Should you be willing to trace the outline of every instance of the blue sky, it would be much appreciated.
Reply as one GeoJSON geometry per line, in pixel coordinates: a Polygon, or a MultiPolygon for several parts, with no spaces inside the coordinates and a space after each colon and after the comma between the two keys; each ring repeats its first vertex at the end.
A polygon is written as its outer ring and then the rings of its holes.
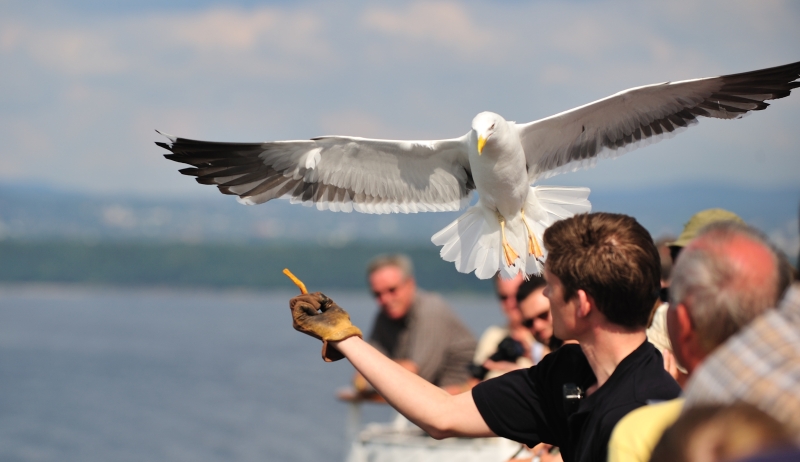
{"type": "MultiPolygon", "coordinates": [[[[496,111],[509,120],[528,122],[586,103],[633,86],[753,70],[800,60],[800,1],[716,1],[676,0],[668,2],[268,2],[126,2],[74,1],[68,2],[4,1],[0,7],[0,182],[38,184],[99,193],[141,193],[175,196],[216,194],[175,172],[179,166],[162,158],[154,128],[183,137],[227,141],[258,141],[305,138],[326,134],[405,139],[435,139],[459,136],[468,131],[473,115],[484,110],[496,111]]],[[[800,169],[800,94],[796,93],[760,113],[735,121],[706,120],[680,136],[612,160],[600,161],[596,168],[554,177],[549,183],[612,189],[634,189],[685,182],[731,184],[759,188],[797,186],[800,169]]]]}

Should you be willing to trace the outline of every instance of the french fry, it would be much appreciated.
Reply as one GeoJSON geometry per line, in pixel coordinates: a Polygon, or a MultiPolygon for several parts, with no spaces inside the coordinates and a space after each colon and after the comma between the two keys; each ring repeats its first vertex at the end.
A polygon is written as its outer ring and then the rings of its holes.
{"type": "Polygon", "coordinates": [[[284,274],[291,279],[294,284],[300,289],[302,295],[303,294],[308,294],[308,292],[304,283],[300,280],[293,274],[291,272],[287,267],[283,271],[284,274]]]}

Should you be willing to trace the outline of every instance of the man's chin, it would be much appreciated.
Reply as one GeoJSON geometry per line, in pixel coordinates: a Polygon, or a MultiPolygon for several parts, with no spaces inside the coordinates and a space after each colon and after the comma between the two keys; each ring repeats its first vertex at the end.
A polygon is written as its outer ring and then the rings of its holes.
{"type": "Polygon", "coordinates": [[[397,310],[385,309],[384,312],[390,319],[395,321],[403,318],[405,314],[401,310],[397,310]]]}

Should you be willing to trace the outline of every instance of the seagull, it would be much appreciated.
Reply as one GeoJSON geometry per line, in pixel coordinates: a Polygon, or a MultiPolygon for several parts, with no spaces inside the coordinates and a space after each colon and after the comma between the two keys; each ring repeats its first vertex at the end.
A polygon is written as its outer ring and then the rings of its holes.
{"type": "Polygon", "coordinates": [[[751,72],[636,87],[549,117],[523,124],[507,121],[497,113],[483,112],[474,117],[470,132],[458,138],[424,141],[396,141],[343,136],[326,136],[304,140],[245,143],[209,142],[181,138],[158,132],[170,141],[155,143],[172,152],[164,158],[193,166],[179,172],[194,177],[199,184],[216,185],[223,194],[236,195],[239,202],[252,206],[278,197],[322,210],[379,214],[468,210],[431,238],[445,261],[454,262],[457,270],[486,280],[499,272],[504,277],[542,273],[546,252],[541,240],[545,229],[557,220],[590,211],[589,188],[534,186],[535,181],[561,173],[592,166],[598,158],[613,157],[670,137],[698,123],[698,118],[738,119],[750,112],[768,108],[766,101],[785,97],[800,84],[800,62],[751,72]],[[479,200],[470,207],[475,190],[479,200]]]}

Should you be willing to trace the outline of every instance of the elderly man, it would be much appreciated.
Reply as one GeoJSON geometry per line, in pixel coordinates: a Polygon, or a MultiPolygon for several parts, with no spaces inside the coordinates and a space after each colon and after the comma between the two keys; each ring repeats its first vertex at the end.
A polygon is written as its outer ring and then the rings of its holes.
{"type": "MultiPolygon", "coordinates": [[[[669,288],[669,275],[664,273],[666,269],[670,272],[682,249],[697,236],[698,232],[710,224],[722,222],[734,222],[744,225],[745,223],[741,218],[732,212],[717,208],[713,208],[700,211],[693,215],[685,225],[679,237],[672,242],[664,243],[670,255],[662,255],[662,286],[661,299],[668,302],[669,288]],[[670,263],[669,267],[664,264],[667,259],[670,263]]],[[[661,351],[665,359],[665,366],[682,386],[687,379],[687,370],[676,363],[672,350],[667,329],[667,319],[668,303],[664,302],[654,311],[650,326],[647,330],[648,339],[661,351]]],[[[663,248],[659,248],[660,254],[663,248]]]]}
{"type": "Polygon", "coordinates": [[[367,270],[368,283],[380,310],[375,320],[369,343],[384,354],[408,370],[436,385],[452,391],[460,391],[469,378],[468,368],[472,361],[476,345],[474,336],[439,295],[418,289],[414,280],[412,263],[406,255],[382,255],[371,261],[367,270]]]}
{"type": "Polygon", "coordinates": [[[645,326],[660,289],[660,271],[658,253],[648,232],[630,216],[602,213],[578,215],[555,223],[544,232],[544,245],[548,253],[544,274],[547,284],[545,291],[551,305],[554,334],[560,338],[577,340],[579,344],[565,345],[529,369],[514,371],[479,384],[469,392],[451,395],[408,372],[362,340],[345,311],[322,294],[306,294],[289,301],[296,329],[323,340],[323,355],[345,356],[396,409],[435,438],[455,436],[479,437],[502,436],[532,447],[542,442],[561,447],[564,461],[605,461],[610,432],[621,417],[650,400],[675,399],[681,390],[664,368],[661,354],[645,339],[645,326]]]}
{"type": "MultiPolygon", "coordinates": [[[[673,269],[667,322],[669,334],[676,359],[686,368],[690,376],[716,348],[756,317],[775,305],[779,296],[785,288],[778,256],[758,232],[738,222],[726,221],[711,224],[702,229],[696,237],[685,245],[673,269]]],[[[682,398],[637,409],[622,419],[615,429],[609,444],[609,462],[636,461],[647,461],[663,431],[677,419],[683,407],[682,398]]]]}
{"type": "Polygon", "coordinates": [[[686,389],[686,407],[712,404],[725,404],[743,401],[756,406],[769,415],[786,425],[796,442],[800,444],[800,357],[800,284],[796,283],[789,290],[777,309],[766,312],[716,350],[700,368],[686,389]]]}

